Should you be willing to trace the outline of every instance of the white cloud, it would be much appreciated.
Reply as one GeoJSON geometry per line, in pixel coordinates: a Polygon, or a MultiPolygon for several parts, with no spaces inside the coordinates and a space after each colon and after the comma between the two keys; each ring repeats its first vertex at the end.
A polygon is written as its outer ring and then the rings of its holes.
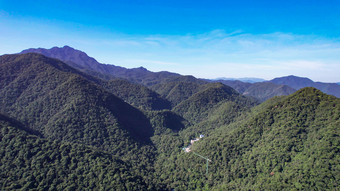
{"type": "MultiPolygon", "coordinates": [[[[124,50],[127,54],[121,54],[121,50],[125,47],[111,47],[113,55],[116,49],[120,49],[120,55],[115,55],[116,59],[112,59],[106,63],[114,63],[118,60],[122,63],[127,64],[127,67],[137,67],[144,64],[152,70],[167,70],[184,74],[190,74],[200,77],[245,77],[249,76],[266,78],[268,79],[279,76],[292,74],[297,75],[302,75],[316,80],[327,81],[335,80],[340,81],[338,73],[340,66],[338,62],[340,59],[340,43],[339,39],[324,39],[314,36],[279,33],[267,34],[245,34],[238,31],[231,33],[226,33],[221,30],[216,30],[209,33],[196,35],[170,36],[145,36],[129,38],[133,42],[129,48],[124,50]],[[159,66],[162,65],[163,69],[159,66]]],[[[116,45],[119,43],[112,43],[116,45]]]]}
{"type": "Polygon", "coordinates": [[[259,77],[268,79],[279,76],[292,74],[305,76],[314,80],[325,81],[340,81],[340,39],[326,38],[310,35],[299,35],[287,33],[255,34],[248,34],[241,31],[236,31],[228,33],[222,30],[216,30],[202,34],[172,35],[136,35],[105,33],[81,30],[80,32],[72,29],[72,32],[53,26],[15,22],[11,25],[4,22],[0,24],[1,30],[0,40],[4,43],[0,48],[0,54],[19,52],[21,49],[39,47],[49,48],[55,46],[69,45],[84,51],[101,62],[118,65],[130,68],[142,66],[154,71],[166,70],[184,74],[190,74],[200,77],[259,77]],[[37,31],[44,31],[44,35],[37,35],[37,31]]]}

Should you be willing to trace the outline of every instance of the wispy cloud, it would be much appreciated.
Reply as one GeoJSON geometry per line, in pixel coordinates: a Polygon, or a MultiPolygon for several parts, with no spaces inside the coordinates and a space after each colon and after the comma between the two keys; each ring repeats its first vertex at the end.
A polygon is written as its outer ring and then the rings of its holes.
{"type": "Polygon", "coordinates": [[[283,33],[261,34],[248,34],[241,31],[236,31],[232,33],[227,33],[222,30],[216,30],[208,33],[195,35],[171,36],[130,36],[110,39],[108,48],[111,52],[112,57],[106,57],[105,63],[120,64],[125,64],[129,67],[136,67],[143,64],[150,69],[156,71],[163,70],[167,70],[185,74],[190,74],[200,77],[239,77],[252,76],[266,78],[268,79],[282,75],[288,75],[292,74],[306,76],[315,80],[328,81],[340,81],[338,73],[340,70],[339,59],[340,61],[340,39],[328,39],[310,35],[299,35],[283,33]]]}
{"type": "Polygon", "coordinates": [[[222,30],[216,30],[201,34],[173,35],[137,35],[106,33],[95,31],[87,31],[80,28],[78,32],[73,34],[68,31],[55,26],[51,27],[47,25],[36,25],[29,23],[16,23],[11,25],[7,23],[0,23],[2,29],[0,39],[4,43],[0,50],[0,54],[11,53],[11,50],[19,52],[21,48],[41,47],[48,48],[55,46],[69,45],[84,51],[102,63],[113,64],[130,68],[143,66],[153,71],[165,70],[207,78],[226,77],[259,77],[269,79],[274,77],[293,74],[307,77],[319,81],[340,81],[340,38],[324,38],[312,35],[300,35],[280,32],[267,34],[249,34],[242,31],[226,32],[222,30]],[[31,30],[18,30],[17,26],[22,26],[31,30]],[[42,35],[35,34],[37,30],[46,32],[42,35]]]}

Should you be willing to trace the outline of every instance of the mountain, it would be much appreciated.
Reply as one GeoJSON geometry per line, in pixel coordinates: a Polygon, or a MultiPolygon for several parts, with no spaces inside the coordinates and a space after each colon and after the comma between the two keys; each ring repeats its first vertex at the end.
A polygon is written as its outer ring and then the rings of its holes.
{"type": "MultiPolygon", "coordinates": [[[[28,49],[21,52],[23,54],[32,52],[42,54],[48,57],[59,59],[63,61],[69,65],[85,73],[78,73],[87,79],[107,89],[108,91],[121,98],[125,101],[135,106],[146,110],[161,109],[169,109],[170,106],[168,102],[155,93],[140,85],[119,79],[114,78],[112,73],[106,69],[111,68],[114,72],[122,70],[129,70],[123,68],[114,66],[101,64],[97,62],[94,58],[90,57],[85,53],[67,46],[61,48],[56,47],[49,49],[37,48],[39,49],[28,49]],[[99,79],[112,79],[108,82],[99,79]],[[99,78],[92,77],[94,76],[99,77],[99,78]]],[[[134,71],[136,69],[131,69],[134,71]]]]}
{"type": "Polygon", "coordinates": [[[238,80],[218,80],[215,82],[219,82],[229,86],[236,90],[240,93],[242,94],[244,92],[250,87],[252,86],[252,83],[243,82],[238,80]]]}
{"type": "MultiPolygon", "coordinates": [[[[235,85],[236,90],[222,83],[198,79],[192,76],[152,73],[143,68],[126,69],[122,79],[102,72],[83,63],[83,70],[61,60],[35,53],[0,55],[0,190],[7,190],[101,190],[308,190],[338,190],[340,155],[339,156],[340,99],[312,87],[303,88],[296,91],[286,85],[269,82],[246,83],[239,81],[220,81],[235,85]],[[186,153],[182,148],[189,146],[191,151],[186,153]],[[263,100],[268,99],[260,104],[254,97],[263,100]],[[201,133],[205,137],[198,139],[201,133]]],[[[70,59],[77,59],[64,55],[70,59]]]]}
{"type": "Polygon", "coordinates": [[[105,73],[105,71],[101,64],[94,59],[94,58],[90,57],[85,53],[81,51],[75,50],[75,49],[68,46],[65,46],[61,48],[57,47],[54,47],[50,49],[39,48],[35,49],[32,48],[25,50],[22,51],[21,54],[32,53],[38,53],[47,56],[47,57],[56,58],[63,61],[68,64],[75,68],[80,69],[99,71],[103,73],[105,73]]]}
{"type": "Polygon", "coordinates": [[[248,83],[239,81],[227,80],[220,80],[218,81],[233,88],[243,95],[253,97],[257,99],[261,102],[265,101],[275,96],[289,95],[295,92],[296,90],[286,85],[283,85],[275,84],[271,82],[266,82],[248,83]]]}
{"type": "Polygon", "coordinates": [[[275,96],[289,95],[295,92],[296,90],[286,85],[279,85],[269,82],[258,82],[260,83],[255,83],[253,84],[243,92],[243,95],[247,96],[251,96],[256,98],[261,102],[265,101],[275,96]]]}
{"type": "Polygon", "coordinates": [[[121,98],[128,103],[141,109],[150,111],[151,110],[156,110],[171,109],[171,104],[167,99],[163,98],[157,93],[140,84],[132,83],[126,80],[122,79],[113,79],[103,83],[106,90],[121,98]]]}
{"type": "Polygon", "coordinates": [[[260,78],[247,78],[249,77],[241,78],[227,78],[224,77],[220,78],[212,79],[212,81],[226,80],[229,81],[239,81],[249,83],[263,82],[267,80],[260,78]]]}
{"type": "Polygon", "coordinates": [[[292,76],[287,76],[278,78],[274,78],[273,80],[269,81],[276,84],[280,84],[287,85],[297,90],[306,87],[314,87],[328,94],[333,95],[339,98],[340,96],[340,85],[339,85],[335,83],[329,83],[315,82],[307,78],[299,77],[291,75],[292,76]]]}
{"type": "Polygon", "coordinates": [[[90,146],[108,153],[130,163],[135,171],[147,182],[158,187],[163,183],[150,183],[158,180],[153,177],[153,168],[152,164],[156,154],[155,147],[151,139],[155,130],[146,114],[138,109],[130,105],[106,90],[106,89],[91,81],[82,76],[80,72],[57,59],[50,58],[39,54],[31,53],[26,54],[6,55],[0,57],[0,111],[16,119],[27,127],[36,131],[48,140],[66,143],[79,144],[90,146]]]}
{"type": "Polygon", "coordinates": [[[164,80],[171,78],[181,76],[178,74],[167,72],[152,72],[142,67],[138,68],[128,69],[123,67],[112,65],[106,64],[102,64],[95,60],[94,58],[90,57],[85,53],[79,50],[77,50],[68,46],[63,47],[54,47],[50,49],[39,48],[37,49],[32,48],[22,51],[21,54],[30,53],[37,53],[42,54],[48,57],[55,58],[60,60],[77,69],[86,73],[106,80],[116,78],[121,78],[126,79],[132,82],[138,83],[149,86],[156,84],[164,80]]]}
{"type": "Polygon", "coordinates": [[[178,81],[180,82],[175,81],[177,82],[172,82],[157,84],[151,87],[151,89],[152,89],[170,101],[173,107],[177,105],[181,102],[187,99],[195,93],[198,92],[201,86],[200,84],[192,82],[188,82],[178,81]]]}
{"type": "Polygon", "coordinates": [[[0,175],[0,186],[1,190],[84,190],[88,189],[95,190],[103,189],[108,190],[146,190],[148,187],[144,180],[131,169],[131,165],[107,153],[88,147],[82,145],[66,143],[60,143],[43,139],[36,135],[30,133],[33,131],[23,126],[15,120],[0,114],[0,175]]]}
{"type": "Polygon", "coordinates": [[[339,139],[340,115],[340,99],[323,93],[315,88],[304,88],[288,96],[271,99],[252,109],[252,112],[240,117],[233,123],[216,128],[206,134],[204,138],[194,143],[191,147],[191,152],[187,153],[183,151],[172,153],[173,157],[163,158],[157,162],[158,171],[163,172],[162,177],[164,182],[169,182],[171,186],[181,190],[300,190],[310,190],[314,189],[325,190],[337,190],[339,186],[339,172],[340,156],[338,152],[340,144],[339,139]],[[206,175],[206,161],[196,154],[210,158],[208,175],[206,175]]]}
{"type": "Polygon", "coordinates": [[[149,121],[142,112],[126,103],[119,98],[108,92],[103,88],[79,75],[78,71],[58,60],[50,58],[38,54],[28,53],[30,54],[12,55],[0,56],[0,107],[2,112],[6,113],[22,122],[25,125],[41,133],[44,137],[55,140],[60,140],[85,144],[98,147],[118,154],[134,148],[136,144],[148,142],[153,131],[149,121]],[[130,118],[131,114],[135,118],[130,118]]]}
{"type": "Polygon", "coordinates": [[[241,108],[247,105],[253,105],[257,104],[253,100],[246,98],[230,87],[219,83],[210,83],[202,87],[200,91],[194,94],[187,99],[183,101],[175,107],[174,107],[173,111],[174,111],[182,116],[186,119],[193,123],[204,121],[214,110],[214,109],[219,107],[222,103],[229,102],[233,102],[238,103],[241,108]]]}

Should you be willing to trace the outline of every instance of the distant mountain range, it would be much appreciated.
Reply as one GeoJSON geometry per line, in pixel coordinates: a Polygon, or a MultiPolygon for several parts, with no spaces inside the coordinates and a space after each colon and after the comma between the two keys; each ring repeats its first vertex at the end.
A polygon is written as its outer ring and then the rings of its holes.
{"type": "Polygon", "coordinates": [[[221,80],[236,81],[240,81],[249,83],[253,83],[266,81],[265,79],[259,78],[251,78],[247,77],[243,78],[230,78],[220,77],[222,78],[211,79],[214,80],[218,81],[221,80]]]}
{"type": "Polygon", "coordinates": [[[307,78],[290,75],[291,76],[287,76],[273,79],[269,81],[260,82],[252,83],[243,82],[238,80],[213,80],[223,83],[232,87],[244,95],[248,95],[253,96],[263,101],[274,96],[284,95],[288,95],[302,88],[307,87],[314,87],[328,94],[333,95],[339,98],[340,96],[340,85],[336,83],[329,83],[315,82],[307,78]]]}
{"type": "Polygon", "coordinates": [[[329,83],[315,82],[307,78],[299,77],[291,75],[291,76],[282,77],[273,79],[269,81],[276,84],[285,85],[287,85],[297,90],[306,87],[314,87],[328,94],[333,95],[339,98],[340,96],[340,85],[335,83],[329,83]]]}
{"type": "MultiPolygon", "coordinates": [[[[65,45],[64,47],[54,47],[50,49],[39,48],[35,49],[33,48],[21,51],[21,54],[32,52],[39,53],[49,57],[56,58],[61,60],[73,67],[90,75],[106,80],[111,79],[122,78],[134,83],[138,83],[150,87],[159,84],[167,83],[173,81],[185,81],[203,84],[204,79],[200,80],[193,77],[189,77],[184,78],[179,74],[168,72],[152,72],[142,67],[138,68],[128,69],[123,67],[112,65],[99,63],[94,58],[90,57],[85,53],[65,45]]],[[[245,95],[254,97],[262,101],[264,101],[274,96],[288,95],[304,87],[314,87],[328,94],[340,97],[340,85],[335,83],[329,83],[313,82],[311,79],[294,76],[287,76],[285,77],[276,78],[265,83],[266,80],[259,78],[218,78],[210,81],[220,82],[230,86],[235,89],[240,93],[245,95]]],[[[165,96],[169,98],[166,94],[165,96]]]]}
{"type": "Polygon", "coordinates": [[[251,83],[232,80],[223,80],[213,81],[167,72],[152,72],[142,68],[131,69],[99,63],[82,52],[66,46],[62,48],[42,49],[32,49],[25,53],[0,56],[0,190],[199,190],[339,190],[339,154],[340,99],[309,86],[317,86],[324,91],[337,91],[338,84],[314,82],[308,79],[294,76],[289,76],[261,82],[251,83]],[[191,145],[191,152],[187,153],[182,150],[189,142],[201,134],[205,134],[203,138],[191,145]],[[196,155],[208,157],[209,171],[206,167],[206,161],[196,155]]]}

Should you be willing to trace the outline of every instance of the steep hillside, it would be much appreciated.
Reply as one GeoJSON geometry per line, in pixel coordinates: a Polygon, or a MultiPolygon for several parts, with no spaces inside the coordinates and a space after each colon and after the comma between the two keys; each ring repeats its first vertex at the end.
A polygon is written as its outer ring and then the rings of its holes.
{"type": "Polygon", "coordinates": [[[222,189],[268,190],[299,189],[305,190],[316,189],[324,190],[326,189],[333,190],[339,187],[340,174],[339,173],[340,156],[337,154],[340,146],[339,130],[340,124],[340,100],[332,96],[327,95],[314,88],[304,88],[290,96],[267,107],[258,111],[250,118],[234,127],[230,126],[217,131],[199,144],[197,144],[195,150],[199,151],[209,157],[214,161],[211,166],[212,179],[222,179],[221,185],[215,188],[222,189]],[[221,176],[220,169],[224,169],[225,176],[221,176]]]}
{"type": "Polygon", "coordinates": [[[222,104],[226,102],[232,102],[236,103],[241,107],[245,107],[250,106],[255,104],[254,100],[249,99],[242,96],[229,86],[224,85],[220,83],[211,83],[206,85],[202,90],[196,93],[176,106],[173,110],[174,111],[182,116],[186,119],[193,123],[197,123],[206,120],[211,113],[222,104]]]}
{"type": "MultiPolygon", "coordinates": [[[[88,80],[93,82],[103,87],[111,93],[121,98],[125,101],[135,106],[146,110],[150,110],[169,109],[170,107],[169,103],[154,92],[136,83],[132,83],[121,79],[117,79],[116,77],[128,77],[123,75],[123,73],[128,73],[130,69],[126,69],[121,67],[110,65],[101,64],[94,59],[95,58],[90,57],[85,53],[67,46],[65,46],[62,48],[54,47],[50,49],[45,49],[41,48],[35,49],[28,49],[21,52],[21,54],[35,52],[49,57],[58,59],[64,62],[70,66],[83,72],[73,71],[73,73],[77,73],[88,80]]],[[[136,72],[140,69],[132,69],[130,73],[136,72]]]]}
{"type": "Polygon", "coordinates": [[[103,152],[81,145],[65,143],[59,143],[40,138],[31,134],[29,129],[24,127],[14,120],[0,114],[0,190],[63,190],[97,190],[101,189],[108,190],[147,190],[148,186],[141,177],[134,173],[130,164],[124,162],[107,153],[103,152]]]}
{"type": "Polygon", "coordinates": [[[29,53],[37,53],[42,54],[48,57],[59,59],[73,67],[82,71],[86,73],[106,80],[116,78],[121,78],[126,79],[133,82],[138,83],[149,86],[159,83],[166,79],[181,76],[178,74],[167,72],[153,72],[149,71],[142,67],[138,68],[129,69],[122,67],[109,64],[102,64],[96,61],[94,58],[90,57],[85,53],[79,50],[77,50],[68,46],[62,47],[54,47],[50,49],[39,48],[37,49],[32,48],[30,49],[24,50],[21,52],[22,54],[29,53]]]}
{"type": "MultiPolygon", "coordinates": [[[[267,101],[253,109],[253,112],[231,124],[212,131],[203,138],[192,145],[191,152],[178,151],[171,151],[170,157],[160,157],[156,164],[157,173],[161,173],[160,178],[172,188],[180,190],[307,190],[337,190],[339,186],[340,175],[339,171],[340,163],[339,147],[340,143],[340,99],[327,95],[314,88],[304,88],[290,96],[277,98],[267,101]],[[210,158],[208,174],[206,176],[206,161],[193,153],[210,158]]],[[[173,146],[181,147],[179,142],[173,142],[173,146]]]]}
{"type": "Polygon", "coordinates": [[[120,79],[115,79],[107,82],[106,81],[104,86],[108,91],[121,98],[125,101],[132,105],[140,108],[144,110],[154,110],[171,109],[171,103],[167,100],[163,98],[158,94],[157,93],[152,91],[144,86],[138,84],[132,83],[126,80],[120,79]]]}
{"type": "Polygon", "coordinates": [[[273,79],[271,82],[277,84],[282,84],[287,85],[297,90],[306,87],[314,87],[320,90],[325,93],[336,96],[336,97],[340,98],[340,85],[335,83],[330,83],[314,82],[311,80],[307,78],[305,78],[294,76],[290,75],[292,76],[287,76],[273,79]]]}
{"type": "Polygon", "coordinates": [[[23,55],[8,55],[0,57],[0,74],[1,78],[0,97],[0,106],[1,110],[16,118],[29,127],[38,131],[48,138],[80,143],[95,146],[119,153],[123,153],[135,146],[134,143],[139,142],[148,142],[153,130],[148,120],[143,113],[91,82],[76,74],[74,69],[59,61],[36,54],[27,54],[23,55]]]}
{"type": "Polygon", "coordinates": [[[201,86],[200,84],[191,82],[184,82],[178,81],[180,82],[171,82],[159,84],[153,86],[152,89],[170,101],[173,107],[177,105],[181,102],[187,99],[195,93],[198,92],[201,86]]]}

